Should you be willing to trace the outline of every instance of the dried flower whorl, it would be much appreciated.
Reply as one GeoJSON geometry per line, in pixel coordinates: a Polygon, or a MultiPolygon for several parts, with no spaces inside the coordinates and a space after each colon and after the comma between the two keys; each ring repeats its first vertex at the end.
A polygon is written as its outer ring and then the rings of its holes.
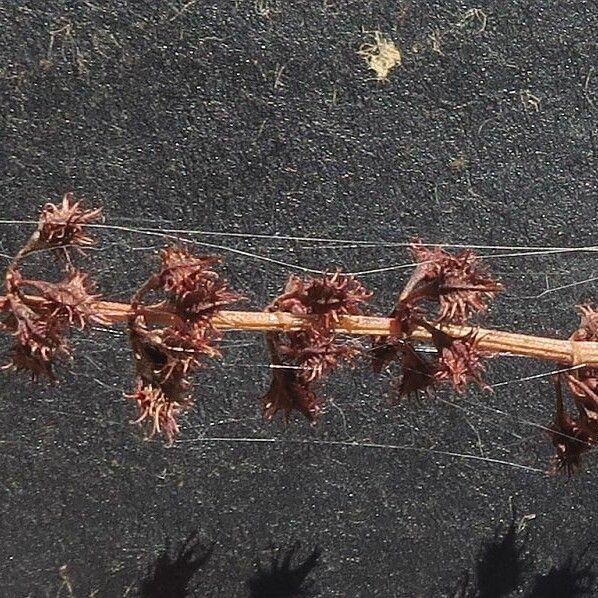
{"type": "Polygon", "coordinates": [[[61,204],[47,203],[42,210],[37,232],[33,234],[30,251],[47,248],[64,248],[68,246],[86,247],[95,244],[95,240],[86,232],[85,225],[101,219],[102,215],[102,209],[82,210],[81,201],[74,202],[74,193],[65,193],[61,204]]]}
{"type": "Polygon", "coordinates": [[[85,232],[85,225],[99,218],[102,209],[83,211],[79,202],[73,204],[73,195],[69,192],[64,197],[61,205],[47,203],[43,210],[36,230],[11,262],[5,274],[6,299],[0,311],[6,314],[0,325],[0,329],[13,334],[15,339],[10,362],[4,368],[29,371],[33,379],[44,377],[54,379],[53,365],[57,356],[68,357],[71,352],[67,339],[72,328],[82,329],[91,324],[107,324],[96,307],[101,295],[92,294],[93,284],[87,274],[75,268],[69,259],[66,276],[58,282],[27,279],[20,272],[21,261],[32,251],[61,249],[61,256],[67,256],[68,246],[85,246],[95,242],[85,232]]]}
{"type": "Polygon", "coordinates": [[[298,410],[313,424],[323,410],[321,404],[309,385],[337,367],[342,362],[347,362],[359,355],[359,350],[346,342],[340,342],[333,330],[335,325],[343,315],[362,315],[361,306],[372,298],[372,293],[359,281],[353,277],[337,271],[320,277],[304,279],[294,275],[290,276],[281,294],[266,309],[271,312],[280,311],[312,317],[306,320],[301,330],[287,333],[268,333],[266,337],[273,367],[271,388],[262,399],[265,419],[271,420],[279,409],[285,411],[287,419],[291,410],[298,410]]]}
{"type": "Polygon", "coordinates": [[[466,249],[454,257],[439,247],[429,248],[416,239],[410,247],[418,265],[402,291],[390,316],[395,320],[396,335],[385,338],[375,338],[371,354],[373,369],[378,372],[395,360],[401,361],[402,373],[399,384],[399,397],[424,390],[428,391],[440,382],[449,381],[457,392],[462,395],[471,379],[484,388],[490,388],[481,378],[484,368],[481,359],[490,355],[482,355],[477,347],[477,340],[474,334],[458,338],[442,331],[439,325],[446,323],[464,324],[473,314],[486,312],[489,299],[494,297],[503,287],[474,253],[466,249]],[[432,360],[422,357],[404,339],[418,327],[423,327],[431,334],[432,342],[437,350],[437,357],[432,360]],[[424,307],[425,302],[438,304],[440,312],[427,316],[424,307]]]}
{"type": "Polygon", "coordinates": [[[503,285],[495,279],[487,267],[473,251],[465,250],[454,256],[448,253],[439,247],[426,247],[419,240],[415,240],[410,247],[414,257],[419,264],[400,296],[399,302],[413,307],[425,299],[439,304],[439,313],[435,321],[441,322],[462,323],[468,322],[472,315],[488,311],[488,299],[492,299],[503,289],[503,285]]]}
{"type": "Polygon", "coordinates": [[[579,418],[571,417],[565,412],[561,384],[561,378],[558,374],[555,378],[555,387],[557,398],[555,420],[548,429],[549,435],[556,450],[556,455],[553,461],[552,473],[563,471],[570,476],[580,468],[582,455],[590,450],[598,442],[598,427],[581,413],[579,418]]]}
{"type": "Polygon", "coordinates": [[[132,303],[132,314],[128,321],[130,338],[135,360],[137,383],[136,391],[126,397],[137,402],[140,415],[135,423],[151,423],[149,438],[162,431],[170,445],[180,430],[175,419],[194,404],[190,395],[191,383],[188,377],[201,366],[203,357],[221,358],[220,350],[214,345],[222,336],[212,324],[211,318],[222,308],[243,298],[230,290],[227,283],[211,267],[222,260],[213,256],[195,256],[187,249],[180,247],[168,247],[161,252],[162,267],[158,273],[150,277],[134,296],[132,303]],[[165,298],[160,305],[173,313],[173,322],[170,326],[150,329],[143,314],[143,300],[148,292],[160,292],[165,298]]]}
{"type": "MultiPolygon", "coordinates": [[[[582,367],[558,377],[555,383],[557,398],[557,414],[555,420],[550,428],[550,436],[557,452],[553,469],[555,471],[565,471],[570,475],[581,467],[581,456],[598,443],[598,367],[582,367]],[[577,416],[568,415],[565,411],[561,385],[561,377],[564,377],[574,402],[577,409],[577,416]]],[[[593,342],[598,341],[598,311],[589,304],[585,304],[578,307],[581,316],[579,328],[569,338],[574,341],[593,342]]]]}

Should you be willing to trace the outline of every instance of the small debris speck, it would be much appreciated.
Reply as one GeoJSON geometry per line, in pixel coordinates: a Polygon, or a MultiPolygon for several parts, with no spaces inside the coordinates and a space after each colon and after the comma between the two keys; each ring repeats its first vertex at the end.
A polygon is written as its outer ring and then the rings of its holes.
{"type": "Polygon", "coordinates": [[[392,40],[385,38],[381,32],[377,31],[372,33],[373,41],[362,44],[358,52],[366,61],[370,69],[375,71],[377,79],[383,81],[387,80],[390,73],[396,66],[400,66],[402,62],[402,55],[400,50],[392,40]]]}

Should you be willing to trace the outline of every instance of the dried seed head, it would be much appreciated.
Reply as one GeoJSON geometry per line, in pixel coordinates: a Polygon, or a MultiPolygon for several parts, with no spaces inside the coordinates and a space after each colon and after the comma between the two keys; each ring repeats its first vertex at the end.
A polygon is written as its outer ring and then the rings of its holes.
{"type": "Polygon", "coordinates": [[[321,404],[314,392],[310,388],[310,382],[307,378],[305,369],[300,366],[286,363],[282,358],[280,350],[282,342],[280,333],[266,333],[267,343],[273,365],[271,386],[268,392],[262,397],[263,413],[266,420],[270,421],[280,409],[284,411],[288,422],[290,411],[296,410],[302,413],[311,423],[315,423],[321,412],[321,404]]]}
{"type": "Polygon", "coordinates": [[[165,396],[161,389],[146,385],[139,381],[135,391],[125,397],[136,402],[138,410],[138,418],[132,423],[147,424],[149,428],[148,439],[160,433],[164,435],[169,445],[173,444],[179,432],[179,426],[177,420],[180,414],[191,407],[192,402],[189,398],[182,401],[174,401],[165,396]]]}
{"type": "Polygon", "coordinates": [[[223,280],[211,267],[222,260],[217,256],[196,256],[184,248],[176,246],[167,248],[161,252],[162,266],[159,272],[148,280],[138,292],[133,301],[138,303],[146,292],[153,290],[160,290],[168,295],[168,305],[183,321],[205,320],[226,306],[241,300],[243,297],[229,288],[227,281],[223,280]]]}
{"type": "Polygon", "coordinates": [[[337,367],[341,361],[348,362],[361,352],[354,346],[339,342],[334,332],[334,325],[343,315],[361,315],[361,304],[371,299],[372,293],[353,277],[345,275],[339,271],[320,277],[304,280],[294,275],[290,276],[281,295],[275,299],[267,309],[271,312],[283,311],[299,315],[318,316],[305,322],[300,332],[272,333],[266,335],[273,364],[287,369],[275,369],[270,390],[263,399],[265,417],[270,420],[278,410],[283,409],[288,413],[293,409],[301,411],[311,422],[315,421],[321,410],[320,403],[308,385],[312,382],[321,378],[337,367]]]}
{"type": "Polygon", "coordinates": [[[358,355],[359,351],[356,347],[349,344],[342,344],[338,342],[335,336],[319,332],[316,330],[290,332],[285,335],[277,335],[277,348],[279,355],[283,358],[285,363],[291,363],[302,368],[300,376],[308,383],[320,378],[337,367],[341,361],[349,361],[358,355]]]}
{"type": "Polygon", "coordinates": [[[191,386],[188,376],[201,366],[202,356],[218,357],[222,354],[211,345],[215,334],[214,330],[198,324],[191,326],[184,325],[150,330],[142,323],[141,318],[134,318],[129,327],[130,337],[135,359],[137,377],[145,384],[160,389],[169,400],[179,401],[186,397],[191,386]]]}
{"type": "Polygon", "coordinates": [[[310,383],[321,378],[337,367],[340,361],[347,361],[353,358],[358,352],[356,348],[338,343],[335,336],[313,329],[284,334],[280,333],[268,333],[266,336],[273,366],[272,381],[270,389],[263,399],[265,417],[269,420],[282,408],[288,415],[291,410],[298,410],[313,423],[320,414],[321,406],[315,394],[309,387],[310,383]]]}
{"type": "Polygon", "coordinates": [[[283,311],[298,315],[319,315],[318,322],[313,326],[327,330],[344,315],[362,315],[361,305],[370,300],[373,294],[359,281],[355,278],[337,271],[322,277],[311,278],[304,280],[297,276],[291,274],[281,295],[275,299],[269,307],[268,311],[283,311]]]}
{"type": "Polygon", "coordinates": [[[23,299],[28,305],[47,318],[61,320],[81,330],[90,325],[108,325],[108,320],[97,310],[97,304],[101,296],[100,294],[91,295],[94,285],[87,274],[79,270],[73,269],[68,274],[66,278],[56,283],[34,280],[23,280],[19,283],[20,288],[27,287],[35,289],[38,293],[38,297],[44,301],[40,302],[30,296],[23,299]]]}
{"type": "MultiPolygon", "coordinates": [[[[578,409],[585,420],[598,427],[598,368],[590,366],[577,369],[564,377],[573,396],[578,409]]],[[[598,341],[598,312],[591,304],[585,304],[578,307],[581,316],[579,328],[569,337],[571,341],[592,342],[598,341]]]]}
{"type": "Polygon", "coordinates": [[[101,219],[102,208],[84,211],[81,207],[81,201],[74,202],[74,193],[68,193],[64,195],[61,205],[48,203],[44,207],[38,225],[38,238],[35,249],[44,248],[59,248],[71,245],[83,247],[95,244],[95,240],[85,232],[85,225],[101,219]]]}
{"type": "Polygon", "coordinates": [[[562,408],[562,402],[560,408],[557,405],[557,416],[554,422],[549,428],[549,434],[556,451],[556,455],[553,461],[552,472],[556,473],[562,471],[566,473],[570,476],[580,468],[581,464],[582,455],[591,449],[591,436],[580,422],[567,415],[562,408]]]}
{"type": "Polygon", "coordinates": [[[91,324],[108,324],[100,314],[96,305],[100,295],[91,295],[92,284],[87,275],[72,268],[64,279],[56,283],[45,281],[24,279],[18,270],[13,266],[8,269],[6,277],[8,293],[4,309],[7,314],[3,324],[5,330],[14,334],[16,339],[12,360],[8,367],[18,370],[30,370],[34,379],[44,376],[53,379],[52,367],[55,357],[71,355],[67,339],[72,327],[82,329],[91,324]]]}
{"type": "MultiPolygon", "coordinates": [[[[202,357],[220,357],[221,353],[213,344],[222,337],[211,323],[211,318],[223,307],[239,300],[241,296],[229,289],[227,283],[210,267],[221,261],[217,256],[196,256],[182,247],[168,247],[161,252],[162,265],[160,271],[149,279],[134,296],[132,302],[133,315],[129,319],[130,338],[135,358],[138,388],[144,389],[151,388],[151,397],[157,397],[157,404],[170,403],[176,406],[190,406],[189,392],[191,387],[190,374],[201,366],[202,357]],[[160,291],[168,297],[160,304],[176,314],[173,325],[163,328],[148,329],[139,306],[149,291],[160,291]]],[[[174,433],[167,432],[168,441],[174,440],[174,433]]]]}
{"type": "Polygon", "coordinates": [[[466,249],[454,257],[439,247],[429,248],[417,240],[410,246],[414,257],[419,264],[399,298],[399,302],[409,306],[413,306],[424,300],[438,301],[440,310],[437,321],[460,323],[467,322],[473,314],[485,312],[488,307],[488,300],[494,298],[504,287],[497,281],[488,269],[472,251],[466,249]]]}
{"type": "Polygon", "coordinates": [[[598,444],[598,419],[595,408],[598,403],[596,395],[592,398],[579,388],[574,386],[579,394],[574,396],[579,412],[579,418],[572,417],[565,412],[563,398],[561,382],[561,376],[557,375],[554,379],[557,399],[555,420],[548,430],[557,454],[553,461],[552,472],[565,471],[569,476],[580,468],[582,455],[590,450],[594,445],[598,444]]]}
{"type": "Polygon", "coordinates": [[[482,362],[483,357],[487,357],[478,348],[479,339],[474,332],[462,338],[455,338],[435,328],[431,328],[432,332],[433,342],[439,352],[437,370],[435,374],[436,380],[440,382],[446,380],[450,382],[455,390],[460,394],[464,393],[469,382],[473,380],[481,387],[490,390],[490,386],[481,378],[485,368],[482,362]]]}
{"type": "Polygon", "coordinates": [[[11,361],[4,367],[19,371],[26,370],[31,372],[32,380],[44,377],[54,380],[52,367],[56,356],[66,357],[70,355],[70,348],[65,338],[68,331],[68,324],[58,318],[43,312],[39,313],[25,304],[18,295],[8,293],[8,304],[7,315],[2,322],[2,329],[14,335],[16,343],[13,347],[11,361]]]}

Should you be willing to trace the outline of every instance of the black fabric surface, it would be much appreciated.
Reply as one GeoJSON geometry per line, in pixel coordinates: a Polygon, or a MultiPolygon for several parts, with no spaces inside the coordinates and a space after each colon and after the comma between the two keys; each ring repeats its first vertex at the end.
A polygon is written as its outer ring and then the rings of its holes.
{"type": "MultiPolygon", "coordinates": [[[[108,223],[122,226],[318,237],[372,242],[372,246],[182,234],[183,238],[225,246],[199,249],[225,254],[230,279],[256,309],[270,301],[293,268],[255,259],[252,254],[319,270],[336,264],[355,272],[410,262],[402,243],[417,235],[430,242],[511,246],[570,247],[591,245],[596,240],[597,3],[539,1],[419,2],[233,0],[185,2],[18,1],[0,0],[0,219],[34,221],[42,204],[71,191],[104,208],[108,223]],[[399,45],[404,61],[381,83],[357,52],[376,29],[399,45]]],[[[133,366],[125,335],[99,331],[78,338],[75,361],[63,369],[59,386],[31,385],[22,377],[4,374],[0,380],[0,596],[290,596],[302,589],[312,596],[592,596],[597,464],[591,455],[581,473],[570,480],[512,466],[413,449],[428,449],[480,456],[545,470],[553,451],[543,429],[553,418],[554,395],[548,378],[499,386],[492,395],[472,390],[463,400],[444,390],[437,399],[391,404],[386,400],[393,376],[376,377],[363,367],[338,373],[321,392],[332,401],[317,428],[294,416],[289,425],[262,422],[258,398],[268,387],[267,353],[259,335],[228,335],[229,352],[197,378],[197,408],[184,418],[182,438],[170,450],[129,424],[134,409],[121,396],[133,385],[133,366]]],[[[487,317],[487,325],[566,338],[577,325],[576,302],[593,297],[592,283],[538,296],[543,290],[596,276],[592,252],[502,257],[491,262],[508,289],[487,317]]],[[[83,262],[108,299],[126,300],[151,270],[164,239],[126,231],[100,230],[101,246],[83,262]]],[[[551,364],[504,357],[489,363],[487,378],[494,383],[549,372],[551,364]]],[[[393,270],[363,277],[377,293],[371,310],[386,313],[409,271],[393,270]]],[[[0,253],[12,256],[32,230],[28,224],[0,225],[0,253]]]]}

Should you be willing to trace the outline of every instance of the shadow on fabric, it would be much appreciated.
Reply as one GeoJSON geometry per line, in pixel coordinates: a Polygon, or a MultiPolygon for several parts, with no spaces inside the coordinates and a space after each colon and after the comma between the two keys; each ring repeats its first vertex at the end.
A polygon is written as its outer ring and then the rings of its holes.
{"type": "Polygon", "coordinates": [[[269,566],[265,567],[257,560],[257,571],[247,582],[250,598],[299,598],[311,596],[313,588],[313,582],[307,578],[318,565],[321,554],[321,549],[317,547],[294,567],[292,562],[300,546],[300,542],[295,542],[285,553],[281,551],[277,554],[273,555],[269,566]]]}
{"type": "MultiPolygon", "coordinates": [[[[500,528],[496,531],[494,539],[482,545],[474,569],[474,576],[468,571],[463,573],[459,582],[449,595],[453,598],[500,598],[508,596],[513,592],[522,590],[525,585],[524,580],[532,571],[531,560],[524,556],[525,538],[518,539],[515,512],[506,533],[499,535],[500,528]]],[[[548,573],[535,575],[531,588],[523,595],[529,598],[581,598],[593,596],[593,589],[596,579],[593,560],[587,561],[589,545],[576,557],[571,553],[561,565],[552,568],[548,573]]]]}
{"type": "Polygon", "coordinates": [[[192,585],[193,579],[201,568],[206,565],[212,556],[214,545],[207,547],[200,543],[197,537],[197,532],[192,532],[181,545],[173,557],[170,553],[170,541],[166,542],[166,548],[149,568],[147,574],[140,582],[139,591],[140,598],[187,598],[191,596],[198,584],[192,585]]]}

